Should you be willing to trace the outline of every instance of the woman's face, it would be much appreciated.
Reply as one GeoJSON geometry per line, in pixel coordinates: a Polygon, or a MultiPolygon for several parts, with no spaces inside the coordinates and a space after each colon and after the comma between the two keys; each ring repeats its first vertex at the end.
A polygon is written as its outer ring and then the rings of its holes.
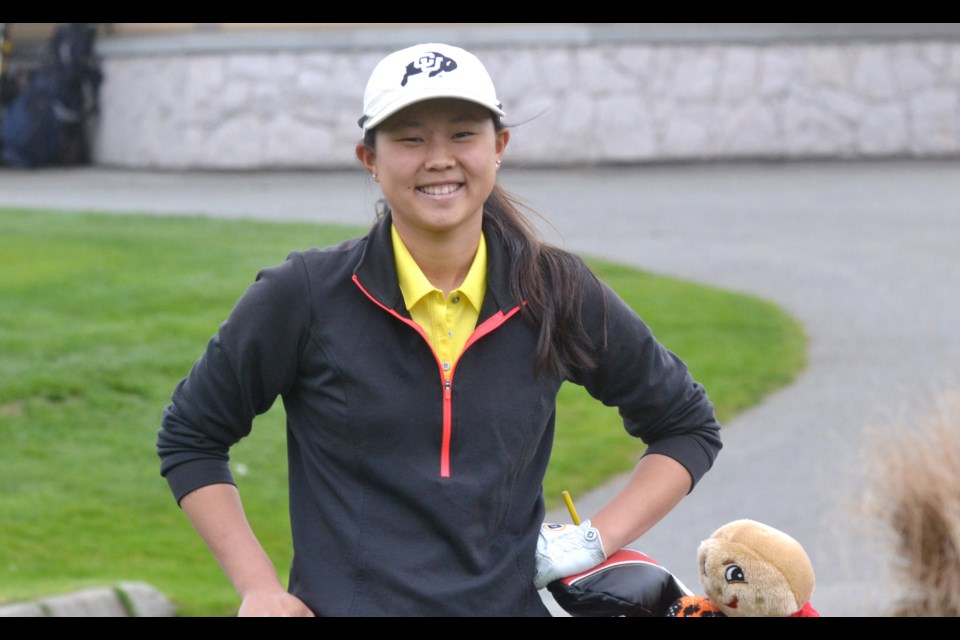
{"type": "Polygon", "coordinates": [[[414,104],[393,115],[376,128],[375,149],[358,144],[357,155],[368,171],[376,175],[384,195],[392,209],[394,222],[400,232],[436,234],[465,229],[480,228],[483,204],[495,185],[497,165],[509,138],[508,130],[495,131],[491,113],[480,105],[456,99],[436,99],[414,104]]]}

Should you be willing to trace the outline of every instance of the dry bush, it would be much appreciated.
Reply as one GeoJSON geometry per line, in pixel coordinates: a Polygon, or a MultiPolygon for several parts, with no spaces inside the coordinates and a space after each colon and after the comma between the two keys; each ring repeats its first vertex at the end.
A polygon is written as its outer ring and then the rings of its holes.
{"type": "Polygon", "coordinates": [[[924,422],[905,426],[896,432],[878,438],[869,474],[871,482],[868,503],[874,515],[889,529],[896,548],[891,560],[903,581],[903,593],[907,594],[892,615],[899,616],[960,616],[960,393],[941,397],[930,417],[924,422]]]}

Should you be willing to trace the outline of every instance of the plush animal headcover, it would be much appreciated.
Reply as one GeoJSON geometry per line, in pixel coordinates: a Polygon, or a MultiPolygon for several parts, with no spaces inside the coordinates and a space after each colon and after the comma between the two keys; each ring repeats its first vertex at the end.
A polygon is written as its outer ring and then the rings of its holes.
{"type": "Polygon", "coordinates": [[[818,616],[809,604],[815,584],[813,567],[803,547],[792,537],[770,526],[748,519],[731,522],[721,527],[699,545],[698,554],[701,582],[707,597],[727,616],[747,617],[798,616],[818,616]]]}

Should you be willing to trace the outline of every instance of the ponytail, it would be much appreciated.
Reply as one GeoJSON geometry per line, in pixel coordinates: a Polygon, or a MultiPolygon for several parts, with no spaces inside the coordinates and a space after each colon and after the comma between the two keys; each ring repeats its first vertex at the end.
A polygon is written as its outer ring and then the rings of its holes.
{"type": "MultiPolygon", "coordinates": [[[[511,275],[511,292],[517,299],[525,302],[522,312],[528,322],[538,329],[536,368],[538,372],[549,371],[568,377],[575,369],[589,369],[596,366],[596,346],[583,324],[583,300],[597,296],[587,296],[588,288],[600,288],[597,278],[580,257],[541,241],[537,230],[521,210],[528,207],[497,183],[484,205],[484,218],[499,236],[508,256],[508,271],[511,275]]],[[[606,348],[606,333],[601,336],[600,349],[606,348]]]]}

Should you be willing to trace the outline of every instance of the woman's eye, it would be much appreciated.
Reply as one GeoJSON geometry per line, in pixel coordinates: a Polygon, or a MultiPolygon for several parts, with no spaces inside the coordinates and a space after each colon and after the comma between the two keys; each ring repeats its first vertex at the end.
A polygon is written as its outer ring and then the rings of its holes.
{"type": "Polygon", "coordinates": [[[470,131],[462,131],[464,132],[459,132],[454,135],[454,138],[456,138],[460,139],[469,137],[473,135],[474,135],[474,133],[470,131]]]}

